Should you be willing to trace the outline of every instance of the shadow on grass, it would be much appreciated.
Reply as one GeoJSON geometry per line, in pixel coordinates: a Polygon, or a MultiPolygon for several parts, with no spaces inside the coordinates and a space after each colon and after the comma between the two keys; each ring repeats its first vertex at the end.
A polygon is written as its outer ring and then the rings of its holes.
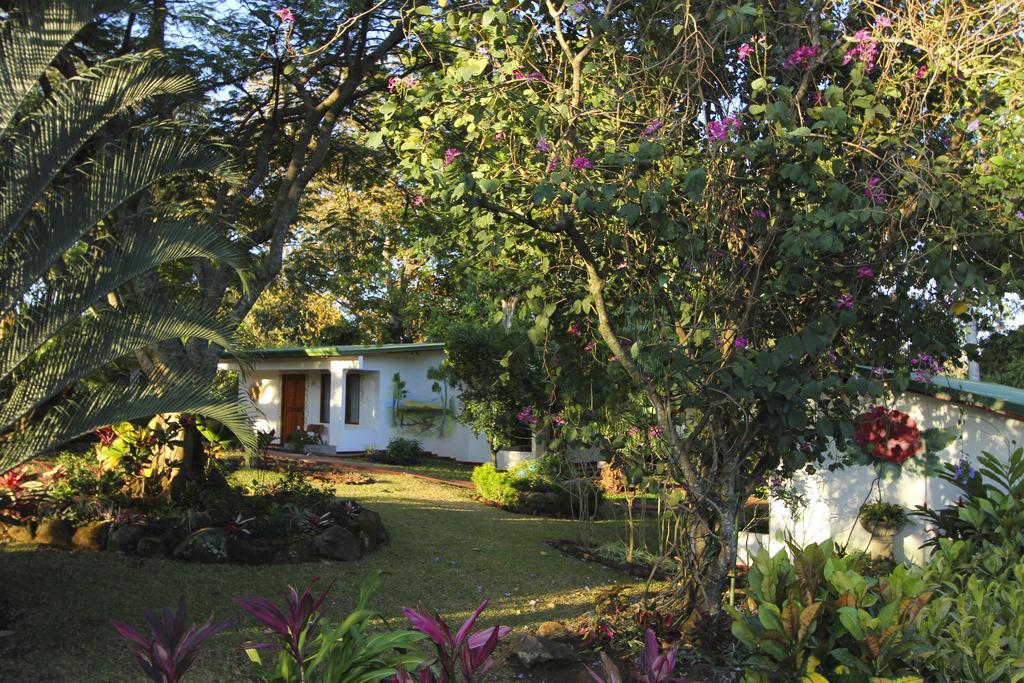
{"type": "MultiPolygon", "coordinates": [[[[358,501],[381,514],[392,543],[358,562],[251,566],[187,564],[170,560],[147,560],[111,553],[88,553],[19,547],[0,549],[0,596],[21,614],[13,625],[14,635],[0,641],[0,679],[15,681],[141,681],[134,662],[109,625],[111,617],[140,625],[142,609],[170,605],[182,593],[188,597],[190,619],[198,621],[210,614],[238,620],[238,625],[216,638],[202,653],[189,681],[248,681],[250,668],[237,646],[258,635],[258,628],[230,602],[230,597],[254,593],[280,600],[287,585],[304,586],[318,576],[322,584],[335,580],[332,614],[336,619],[355,604],[360,582],[373,570],[385,571],[381,590],[372,605],[392,624],[402,625],[401,608],[420,602],[443,613],[450,621],[461,622],[486,596],[492,600],[481,625],[500,623],[521,627],[579,615],[592,604],[592,590],[616,584],[639,585],[634,578],[564,556],[542,544],[547,539],[574,536],[573,521],[519,516],[478,503],[464,490],[407,477],[382,475],[377,483],[363,486],[333,486],[340,496],[358,501]]],[[[611,520],[590,523],[594,538],[615,539],[622,526],[611,520]]]]}

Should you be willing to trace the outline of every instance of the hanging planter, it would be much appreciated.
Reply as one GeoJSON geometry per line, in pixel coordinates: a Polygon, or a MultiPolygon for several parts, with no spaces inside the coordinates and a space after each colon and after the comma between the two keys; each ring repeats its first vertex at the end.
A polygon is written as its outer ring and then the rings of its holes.
{"type": "Polygon", "coordinates": [[[876,459],[899,466],[922,451],[922,435],[915,420],[906,413],[896,410],[890,410],[882,406],[875,406],[858,417],[854,441],[876,459]]]}

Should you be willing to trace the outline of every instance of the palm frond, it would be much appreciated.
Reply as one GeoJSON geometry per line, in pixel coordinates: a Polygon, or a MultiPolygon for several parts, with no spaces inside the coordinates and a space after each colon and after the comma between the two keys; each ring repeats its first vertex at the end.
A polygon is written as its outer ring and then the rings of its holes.
{"type": "Polygon", "coordinates": [[[194,80],[189,76],[175,73],[171,64],[159,59],[160,53],[150,52],[107,60],[91,69],[83,75],[69,80],[56,94],[22,122],[17,133],[10,135],[16,143],[0,180],[0,245],[6,241],[58,175],[101,127],[117,114],[156,95],[185,92],[194,87],[194,80]]]}
{"type": "Polygon", "coordinates": [[[59,52],[92,17],[92,3],[87,0],[38,0],[32,3],[22,3],[31,6],[14,8],[11,16],[0,29],[0,138],[5,134],[14,117],[30,94],[38,85],[38,78],[53,61],[59,52]]]}
{"type": "Polygon", "coordinates": [[[46,346],[39,356],[21,367],[15,375],[14,389],[0,407],[0,430],[7,429],[19,418],[49,401],[65,389],[113,362],[138,350],[170,339],[187,338],[203,338],[224,348],[231,346],[232,326],[205,311],[178,307],[166,312],[151,302],[145,311],[104,310],[95,317],[85,317],[46,346]]]}
{"type": "Polygon", "coordinates": [[[49,194],[43,201],[37,220],[28,221],[0,253],[0,272],[6,273],[6,280],[0,288],[0,313],[6,312],[23,299],[28,291],[60,257],[103,219],[141,191],[174,174],[185,172],[203,172],[228,176],[232,172],[230,166],[218,151],[200,143],[180,130],[168,129],[155,132],[134,132],[126,141],[108,145],[85,173],[77,174],[61,192],[49,194]]]}

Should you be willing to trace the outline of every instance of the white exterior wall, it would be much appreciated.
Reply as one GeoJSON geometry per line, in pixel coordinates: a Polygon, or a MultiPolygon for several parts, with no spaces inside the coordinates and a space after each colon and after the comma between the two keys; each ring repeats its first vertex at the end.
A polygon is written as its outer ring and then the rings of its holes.
{"type": "MultiPolygon", "coordinates": [[[[359,452],[371,447],[383,450],[391,438],[398,436],[418,439],[426,451],[468,462],[489,462],[490,456],[485,438],[473,436],[472,431],[451,416],[447,420],[443,438],[434,429],[420,435],[392,425],[392,378],[397,371],[405,383],[406,396],[409,400],[430,402],[439,397],[432,389],[434,381],[427,377],[428,368],[439,366],[444,357],[443,349],[410,352],[376,353],[350,357],[271,357],[252,361],[250,367],[240,370],[234,362],[221,363],[221,369],[239,371],[239,393],[258,430],[275,429],[277,439],[281,437],[282,374],[305,374],[305,424],[320,423],[320,373],[331,373],[330,402],[330,421],[325,426],[325,442],[339,452],[359,452]],[[346,375],[349,371],[361,373],[359,424],[344,424],[346,375]],[[255,403],[248,396],[249,388],[255,384],[261,389],[255,403]]],[[[458,391],[449,386],[448,397],[454,399],[455,413],[459,410],[458,391]]]]}
{"type": "MultiPolygon", "coordinates": [[[[833,472],[821,471],[812,476],[800,475],[796,481],[797,489],[808,503],[795,517],[779,500],[771,500],[769,550],[774,554],[785,547],[784,538],[789,534],[800,545],[834,538],[843,544],[850,537],[850,550],[866,549],[871,536],[856,523],[859,508],[868,495],[868,489],[875,475],[874,468],[855,467],[833,472]]],[[[1004,461],[1024,436],[1024,421],[980,408],[963,405],[921,394],[906,393],[896,402],[895,408],[909,414],[923,431],[930,428],[953,428],[960,424],[961,437],[938,455],[942,462],[954,462],[964,457],[973,463],[981,452],[985,450],[1004,461]]],[[[940,479],[904,472],[898,480],[881,482],[882,500],[900,504],[909,511],[924,503],[933,508],[945,507],[956,499],[956,489],[940,479]]],[[[896,560],[922,561],[928,552],[919,547],[929,537],[918,518],[912,518],[901,531],[894,544],[896,560]]],[[[877,488],[870,499],[877,500],[877,488]]]]}

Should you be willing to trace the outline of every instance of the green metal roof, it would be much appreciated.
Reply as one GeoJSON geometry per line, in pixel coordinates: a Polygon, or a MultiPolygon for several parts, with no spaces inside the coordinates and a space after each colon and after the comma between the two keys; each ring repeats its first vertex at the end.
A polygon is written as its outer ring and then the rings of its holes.
{"type": "Polygon", "coordinates": [[[401,344],[367,345],[349,345],[306,347],[289,347],[241,350],[236,352],[236,356],[255,358],[292,357],[319,357],[352,356],[391,353],[407,353],[440,350],[444,349],[444,343],[407,343],[401,344]]]}
{"type": "Polygon", "coordinates": [[[908,387],[912,391],[933,396],[937,398],[969,404],[1024,417],[1024,389],[995,383],[965,380],[940,375],[934,377],[930,383],[912,381],[908,387]]]}

